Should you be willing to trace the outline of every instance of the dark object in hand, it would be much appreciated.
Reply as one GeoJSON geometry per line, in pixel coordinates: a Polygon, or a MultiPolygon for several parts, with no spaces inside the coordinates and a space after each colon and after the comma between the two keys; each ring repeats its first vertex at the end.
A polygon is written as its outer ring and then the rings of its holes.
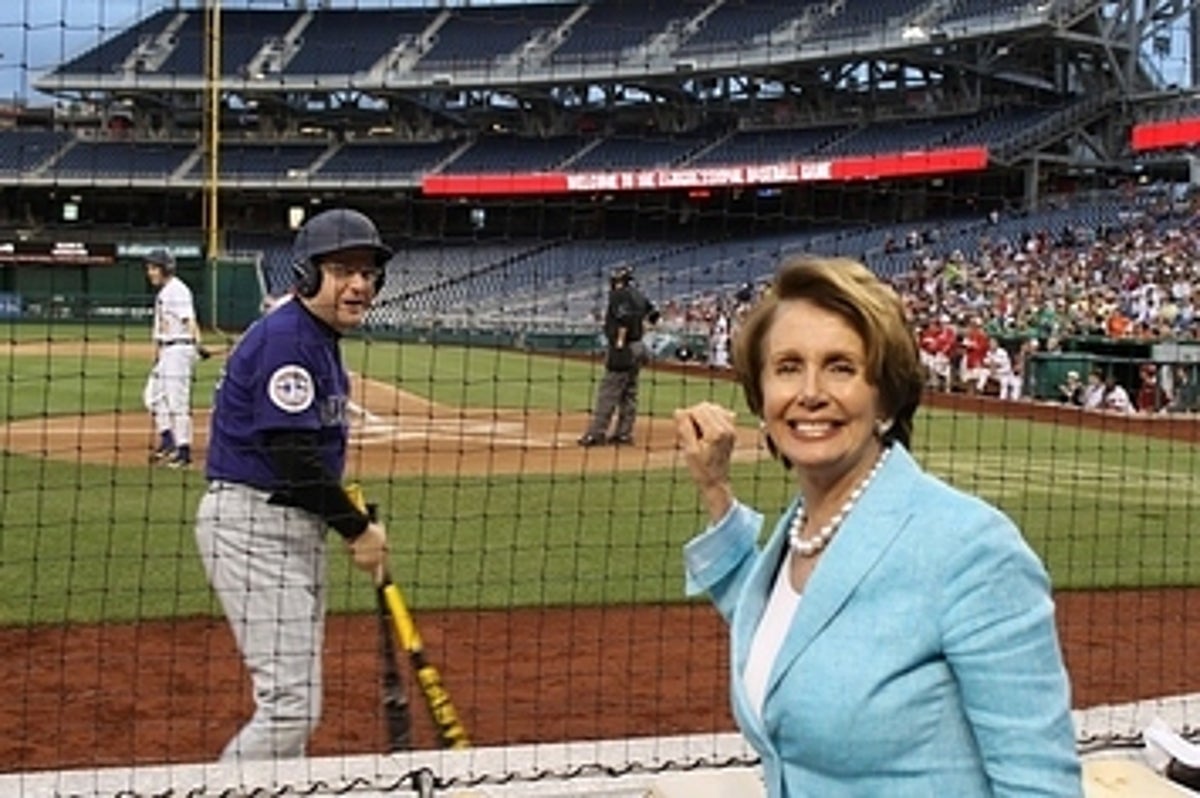
{"type": "Polygon", "coordinates": [[[198,357],[202,360],[206,360],[212,357],[212,353],[209,349],[202,345],[199,345],[196,350],[198,357]]]}
{"type": "Polygon", "coordinates": [[[606,358],[605,365],[607,370],[621,372],[634,370],[635,362],[635,355],[631,347],[609,347],[606,358]]]}

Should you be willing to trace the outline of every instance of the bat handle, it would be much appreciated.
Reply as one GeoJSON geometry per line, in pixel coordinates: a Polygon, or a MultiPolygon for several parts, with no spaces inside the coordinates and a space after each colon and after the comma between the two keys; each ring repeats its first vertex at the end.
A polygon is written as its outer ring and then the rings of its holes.
{"type": "MultiPolygon", "coordinates": [[[[378,587],[382,587],[388,579],[387,566],[385,561],[379,564],[373,573],[374,584],[378,587]]],[[[377,523],[379,515],[378,503],[369,502],[365,504],[365,510],[369,523],[377,523]]]]}

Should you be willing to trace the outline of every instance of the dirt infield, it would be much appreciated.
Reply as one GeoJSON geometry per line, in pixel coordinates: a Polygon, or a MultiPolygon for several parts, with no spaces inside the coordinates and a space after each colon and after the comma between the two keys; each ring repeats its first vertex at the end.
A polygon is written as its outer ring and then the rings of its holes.
{"type": "MultiPolygon", "coordinates": [[[[476,744],[520,743],[732,730],[727,698],[725,628],[709,606],[687,605],[421,613],[421,628],[476,744]]],[[[11,688],[0,694],[0,771],[211,760],[251,710],[248,681],[224,621],[205,618],[123,625],[0,629],[0,679],[11,688]]],[[[378,383],[356,380],[351,470],[364,474],[446,473],[463,474],[680,466],[669,421],[639,422],[636,447],[581,449],[573,443],[586,422],[582,415],[495,411],[462,411],[438,406],[378,383]]],[[[1200,590],[1065,592],[1057,595],[1060,629],[1079,707],[1200,690],[1200,672],[1186,664],[1196,660],[1200,643],[1190,642],[1184,622],[1200,605],[1200,590]]],[[[309,752],[315,755],[363,753],[382,749],[373,616],[330,618],[326,655],[326,711],[309,752]]],[[[41,456],[91,462],[143,463],[151,437],[143,413],[16,423],[0,435],[10,448],[41,456]]],[[[1048,421],[1093,426],[1133,423],[1038,406],[938,397],[933,405],[956,404],[969,412],[1045,414],[1048,421]]],[[[1143,433],[1197,441],[1193,421],[1153,422],[1143,433]]],[[[426,718],[418,713],[418,743],[429,747],[434,740],[426,718]]],[[[752,430],[739,448],[747,458],[763,456],[752,430]]]]}
{"type": "MultiPolygon", "coordinates": [[[[626,470],[673,467],[679,460],[673,423],[668,419],[639,419],[635,446],[580,448],[575,442],[587,427],[588,417],[581,413],[551,413],[533,410],[463,409],[438,405],[389,384],[352,376],[351,429],[348,470],[350,476],[472,475],[626,470]]],[[[0,439],[9,451],[48,458],[104,465],[143,465],[154,442],[148,413],[128,412],[27,419],[0,428],[0,439]]],[[[194,415],[196,466],[202,467],[207,444],[208,412],[204,409],[194,415]]],[[[743,430],[737,455],[745,460],[765,456],[753,430],[743,430]]],[[[130,356],[130,347],[109,345],[112,355],[130,356]]],[[[69,355],[84,351],[75,344],[66,350],[69,355]]]]}

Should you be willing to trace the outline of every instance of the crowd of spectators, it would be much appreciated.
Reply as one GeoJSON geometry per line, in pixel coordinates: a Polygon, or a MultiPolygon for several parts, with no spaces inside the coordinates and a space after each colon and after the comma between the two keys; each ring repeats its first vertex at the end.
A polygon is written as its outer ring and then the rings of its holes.
{"type": "MultiPolygon", "coordinates": [[[[913,319],[932,390],[991,394],[1007,400],[1034,399],[1069,402],[1082,408],[1123,412],[1191,412],[1200,410],[1200,367],[1183,362],[1122,363],[1119,357],[1100,358],[1096,367],[1073,372],[1074,384],[1037,385],[1035,379],[1053,370],[1035,368],[1038,362],[1078,349],[1081,341],[1121,342],[1147,345],[1168,342],[1200,344],[1200,194],[1172,195],[1172,201],[1148,204],[1143,196],[1131,198],[1120,224],[1090,226],[1079,222],[1054,230],[1040,226],[1034,214],[1024,228],[992,217],[972,251],[940,249],[938,231],[916,229],[899,242],[888,242],[889,256],[904,255],[909,266],[891,279],[913,319]]],[[[742,315],[768,283],[742,285],[727,295],[707,295],[685,303],[667,303],[663,324],[679,329],[705,329],[708,366],[727,369],[729,345],[742,315]]]]}
{"type": "MultiPolygon", "coordinates": [[[[1057,355],[1083,339],[1149,344],[1200,341],[1200,204],[1193,199],[1182,206],[1172,204],[1160,209],[1132,208],[1121,225],[1092,228],[1076,225],[1053,231],[1032,226],[1015,238],[982,236],[977,251],[968,256],[958,249],[941,255],[924,235],[911,240],[912,268],[892,279],[915,323],[931,389],[994,393],[1008,400],[1056,393],[1036,384],[1032,366],[1040,355],[1057,355]]],[[[1074,403],[1084,408],[1126,412],[1196,411],[1195,368],[1184,363],[1143,362],[1124,369],[1113,368],[1115,358],[1108,368],[1098,368],[1086,378],[1096,387],[1074,403]],[[1122,376],[1137,384],[1122,384],[1122,376]]]]}

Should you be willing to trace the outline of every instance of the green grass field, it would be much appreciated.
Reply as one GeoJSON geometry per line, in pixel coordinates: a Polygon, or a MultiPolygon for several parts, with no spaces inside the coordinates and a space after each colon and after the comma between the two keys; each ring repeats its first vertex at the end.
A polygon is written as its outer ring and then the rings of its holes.
{"type": "MultiPolygon", "coordinates": [[[[428,477],[368,481],[366,490],[386,508],[395,570],[418,607],[477,607],[683,601],[680,547],[702,524],[694,490],[681,469],[606,474],[498,475],[481,478],[428,477]]],[[[1184,443],[923,409],[918,416],[914,454],[934,473],[997,504],[1017,520],[1060,588],[1200,584],[1200,556],[1191,556],[1190,521],[1200,503],[1196,447],[1184,443]]],[[[215,613],[192,540],[192,516],[204,484],[202,475],[137,467],[113,468],[51,461],[5,453],[0,461],[0,625],[150,618],[215,613]]],[[[587,411],[599,372],[591,363],[545,355],[353,340],[344,345],[347,367],[448,405],[587,411]]],[[[3,356],[0,416],[4,421],[49,415],[137,409],[149,364],[142,355],[53,357],[9,350],[3,356]]],[[[750,424],[736,385],[698,372],[693,376],[650,371],[642,377],[642,412],[665,416],[682,404],[709,398],[734,406],[750,424]]],[[[734,467],[738,493],[773,518],[790,496],[791,484],[777,464],[766,461],[734,467]]],[[[351,572],[332,536],[331,607],[334,611],[368,610],[374,598],[361,576],[351,572]]],[[[8,341],[146,341],[143,331],[125,336],[120,328],[41,328],[17,326],[6,337],[8,341]]],[[[207,406],[220,362],[200,363],[194,405],[207,406]]]]}

